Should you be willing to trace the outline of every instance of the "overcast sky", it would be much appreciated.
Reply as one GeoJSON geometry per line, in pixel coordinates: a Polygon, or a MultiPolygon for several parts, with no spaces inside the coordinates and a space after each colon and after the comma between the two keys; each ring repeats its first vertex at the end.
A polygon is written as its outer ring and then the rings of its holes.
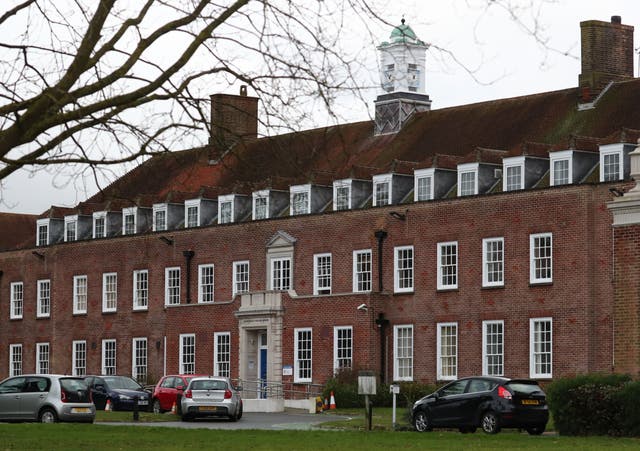
{"type": "MultiPolygon", "coordinates": [[[[635,26],[635,47],[639,48],[640,8],[638,0],[561,0],[544,3],[539,17],[540,37],[546,40],[543,46],[519,24],[511,19],[505,11],[495,7],[485,10],[479,6],[485,2],[478,0],[434,1],[430,0],[396,0],[387,2],[388,20],[399,24],[402,14],[421,40],[434,45],[427,54],[426,91],[432,101],[433,109],[568,88],[577,86],[580,69],[580,21],[595,19],[609,22],[611,15],[621,15],[622,23],[635,26]],[[458,65],[438,51],[436,47],[449,49],[463,65],[458,65]],[[471,77],[468,69],[476,70],[471,77]]],[[[52,205],[73,206],[95,193],[96,185],[91,178],[69,180],[67,175],[57,167],[55,172],[39,172],[33,175],[19,170],[3,182],[0,212],[41,213],[52,205]]],[[[367,94],[369,105],[345,101],[341,107],[341,115],[352,121],[369,119],[373,113],[373,101],[377,93],[371,90],[367,94]]],[[[375,63],[377,55],[375,47],[371,45],[368,64],[372,67],[370,80],[362,80],[367,85],[377,78],[375,63]]],[[[525,27],[530,27],[533,22],[528,9],[520,17],[525,27]]],[[[379,42],[387,40],[391,29],[380,31],[379,42]]],[[[512,4],[519,6],[530,5],[528,0],[512,0],[512,4]]],[[[636,53],[634,75],[638,75],[638,53],[636,53]]]]}

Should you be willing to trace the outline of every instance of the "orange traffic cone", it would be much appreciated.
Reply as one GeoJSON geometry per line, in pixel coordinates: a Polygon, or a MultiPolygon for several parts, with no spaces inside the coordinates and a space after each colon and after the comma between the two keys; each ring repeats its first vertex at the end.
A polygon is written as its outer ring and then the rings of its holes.
{"type": "Polygon", "coordinates": [[[110,399],[107,399],[104,410],[105,411],[109,412],[113,410],[112,406],[111,401],[110,399]]]}
{"type": "Polygon", "coordinates": [[[333,391],[331,391],[330,396],[330,409],[336,409],[336,403],[333,391]]]}
{"type": "Polygon", "coordinates": [[[174,400],[171,410],[171,414],[175,415],[176,413],[177,415],[177,408],[176,403],[174,400]]]}

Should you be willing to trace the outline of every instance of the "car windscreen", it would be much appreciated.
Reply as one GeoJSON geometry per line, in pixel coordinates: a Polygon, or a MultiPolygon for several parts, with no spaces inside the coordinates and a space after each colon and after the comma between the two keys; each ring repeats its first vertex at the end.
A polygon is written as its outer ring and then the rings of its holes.
{"type": "Polygon", "coordinates": [[[86,381],[80,378],[62,378],[58,381],[60,381],[61,390],[65,393],[66,399],[70,402],[80,402],[87,403],[91,402],[90,395],[86,381]]]}
{"type": "Polygon", "coordinates": [[[134,380],[127,377],[103,377],[106,384],[112,389],[121,389],[138,390],[142,390],[142,386],[134,380]]]}
{"type": "Polygon", "coordinates": [[[523,395],[540,394],[544,394],[544,393],[540,386],[536,382],[520,381],[514,381],[512,382],[508,382],[505,386],[515,393],[523,395]]]}
{"type": "Polygon", "coordinates": [[[191,383],[191,390],[224,390],[228,388],[226,382],[217,380],[193,380],[191,383]]]}

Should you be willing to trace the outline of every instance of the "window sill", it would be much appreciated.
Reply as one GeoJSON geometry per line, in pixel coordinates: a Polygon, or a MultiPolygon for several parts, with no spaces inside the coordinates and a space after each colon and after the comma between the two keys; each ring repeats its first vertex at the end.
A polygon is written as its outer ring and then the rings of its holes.
{"type": "Polygon", "coordinates": [[[549,286],[553,285],[553,281],[545,281],[541,282],[530,282],[529,285],[530,287],[543,286],[549,286]]]}
{"type": "Polygon", "coordinates": [[[414,295],[415,293],[416,292],[412,290],[410,291],[394,291],[393,294],[394,296],[409,295],[414,295]]]}
{"type": "Polygon", "coordinates": [[[132,312],[136,313],[137,312],[148,312],[148,307],[143,307],[145,308],[134,308],[133,307],[132,312]]]}
{"type": "Polygon", "coordinates": [[[437,288],[436,291],[437,293],[454,292],[459,291],[459,289],[460,288],[456,287],[447,288],[449,287],[444,287],[442,288],[437,288]]]}
{"type": "Polygon", "coordinates": [[[501,285],[496,285],[482,286],[481,289],[484,290],[502,289],[505,289],[505,285],[503,284],[501,285]]]}
{"type": "Polygon", "coordinates": [[[75,312],[71,315],[76,316],[86,316],[88,315],[87,312],[75,312]]]}
{"type": "Polygon", "coordinates": [[[37,315],[36,320],[46,320],[51,319],[50,316],[38,316],[37,315]]]}

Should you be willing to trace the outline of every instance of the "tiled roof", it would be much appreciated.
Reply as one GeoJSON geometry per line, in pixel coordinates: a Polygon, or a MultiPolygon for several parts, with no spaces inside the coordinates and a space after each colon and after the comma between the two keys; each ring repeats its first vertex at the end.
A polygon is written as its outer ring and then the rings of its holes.
{"type": "Polygon", "coordinates": [[[591,110],[577,111],[578,92],[576,88],[416,113],[399,133],[375,136],[373,121],[359,122],[258,139],[238,144],[213,165],[210,161],[209,150],[204,148],[161,154],[151,158],[86,202],[103,203],[111,197],[125,202],[142,202],[149,206],[155,202],[177,201],[187,197],[175,193],[194,193],[193,197],[215,198],[219,194],[244,193],[269,188],[286,190],[291,185],[311,183],[330,184],[332,180],[348,178],[369,178],[371,174],[388,172],[395,166],[402,169],[432,167],[454,168],[457,163],[468,160],[499,164],[504,156],[525,155],[547,157],[550,149],[597,150],[597,144],[621,137],[638,137],[640,126],[640,79],[615,83],[591,110]]]}
{"type": "Polygon", "coordinates": [[[36,222],[38,218],[36,215],[6,213],[0,213],[0,230],[4,231],[0,235],[0,251],[4,251],[34,246],[35,242],[36,222]]]}

